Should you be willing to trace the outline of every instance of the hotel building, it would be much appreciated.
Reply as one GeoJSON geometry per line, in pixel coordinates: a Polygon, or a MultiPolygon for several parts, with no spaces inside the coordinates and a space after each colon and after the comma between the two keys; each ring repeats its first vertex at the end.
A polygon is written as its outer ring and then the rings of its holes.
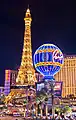
{"type": "MultiPolygon", "coordinates": [[[[71,94],[75,94],[73,95],[76,96],[76,55],[68,55],[64,56],[64,64],[60,71],[55,75],[55,80],[58,81],[63,81],[62,93],[62,97],[64,97],[71,94]]],[[[13,70],[5,70],[5,84],[4,91],[5,89],[5,94],[8,94],[10,91],[10,87],[17,85],[16,84],[16,79],[18,72],[19,71],[13,70]]],[[[43,80],[43,76],[39,73],[35,73],[35,74],[37,81],[42,81],[43,80]]]]}
{"type": "Polygon", "coordinates": [[[5,70],[5,80],[4,91],[5,95],[8,95],[10,92],[11,87],[16,85],[16,76],[17,78],[18,71],[14,70],[5,70]]]}
{"type": "Polygon", "coordinates": [[[61,70],[55,75],[55,79],[58,81],[63,81],[62,97],[64,97],[68,95],[73,94],[75,97],[76,95],[76,55],[65,55],[67,56],[63,56],[65,57],[64,60],[64,64],[61,70]]]}

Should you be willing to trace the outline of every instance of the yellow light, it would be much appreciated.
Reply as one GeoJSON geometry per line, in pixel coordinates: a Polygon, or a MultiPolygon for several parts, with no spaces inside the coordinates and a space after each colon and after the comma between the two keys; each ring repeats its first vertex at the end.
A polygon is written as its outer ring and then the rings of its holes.
{"type": "Polygon", "coordinates": [[[30,11],[28,7],[27,11],[29,14],[30,11]]]}
{"type": "Polygon", "coordinates": [[[46,65],[44,66],[49,65],[53,65],[62,67],[62,64],[61,64],[57,62],[40,62],[34,65],[36,66],[35,67],[42,66],[46,65]]]}
{"type": "Polygon", "coordinates": [[[54,52],[56,50],[52,49],[42,49],[44,50],[39,50],[35,52],[37,53],[48,52],[54,52]]]}

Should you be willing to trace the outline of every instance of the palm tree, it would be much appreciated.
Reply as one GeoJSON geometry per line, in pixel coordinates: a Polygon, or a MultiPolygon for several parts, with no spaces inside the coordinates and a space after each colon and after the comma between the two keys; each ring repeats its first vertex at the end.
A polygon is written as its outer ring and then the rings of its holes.
{"type": "Polygon", "coordinates": [[[62,108],[60,107],[56,107],[55,110],[59,115],[62,113],[62,108]]]}
{"type": "Polygon", "coordinates": [[[72,111],[72,109],[68,106],[64,106],[63,108],[61,107],[56,107],[55,110],[60,116],[61,113],[68,114],[66,113],[71,113],[72,111]]]}
{"type": "Polygon", "coordinates": [[[72,111],[71,107],[67,106],[65,106],[63,110],[63,113],[66,113],[64,114],[68,113],[72,112],[72,111]]]}

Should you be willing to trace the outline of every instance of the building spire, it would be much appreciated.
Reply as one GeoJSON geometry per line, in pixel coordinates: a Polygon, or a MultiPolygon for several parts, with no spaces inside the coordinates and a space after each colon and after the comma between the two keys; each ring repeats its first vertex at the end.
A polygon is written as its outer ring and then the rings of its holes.
{"type": "Polygon", "coordinates": [[[29,4],[28,7],[26,11],[24,20],[27,20],[25,19],[30,18],[30,20],[32,20],[31,17],[30,9],[29,8],[29,4]]]}
{"type": "Polygon", "coordinates": [[[28,10],[29,8],[29,3],[28,5],[28,10]]]}

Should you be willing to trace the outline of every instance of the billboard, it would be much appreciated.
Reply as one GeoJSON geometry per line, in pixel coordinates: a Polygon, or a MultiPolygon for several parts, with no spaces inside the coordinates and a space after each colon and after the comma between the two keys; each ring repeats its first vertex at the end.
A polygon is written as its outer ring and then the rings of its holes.
{"type": "Polygon", "coordinates": [[[55,83],[54,92],[54,96],[59,97],[61,97],[62,93],[62,86],[63,82],[61,80],[60,82],[56,81],[55,83]]]}
{"type": "Polygon", "coordinates": [[[52,89],[51,81],[45,82],[46,81],[43,81],[36,83],[36,93],[38,97],[40,94],[44,94],[44,96],[47,92],[48,95],[52,93],[54,94],[54,97],[61,97],[62,93],[62,83],[64,82],[61,82],[55,81],[54,88],[53,92],[52,89]]]}

